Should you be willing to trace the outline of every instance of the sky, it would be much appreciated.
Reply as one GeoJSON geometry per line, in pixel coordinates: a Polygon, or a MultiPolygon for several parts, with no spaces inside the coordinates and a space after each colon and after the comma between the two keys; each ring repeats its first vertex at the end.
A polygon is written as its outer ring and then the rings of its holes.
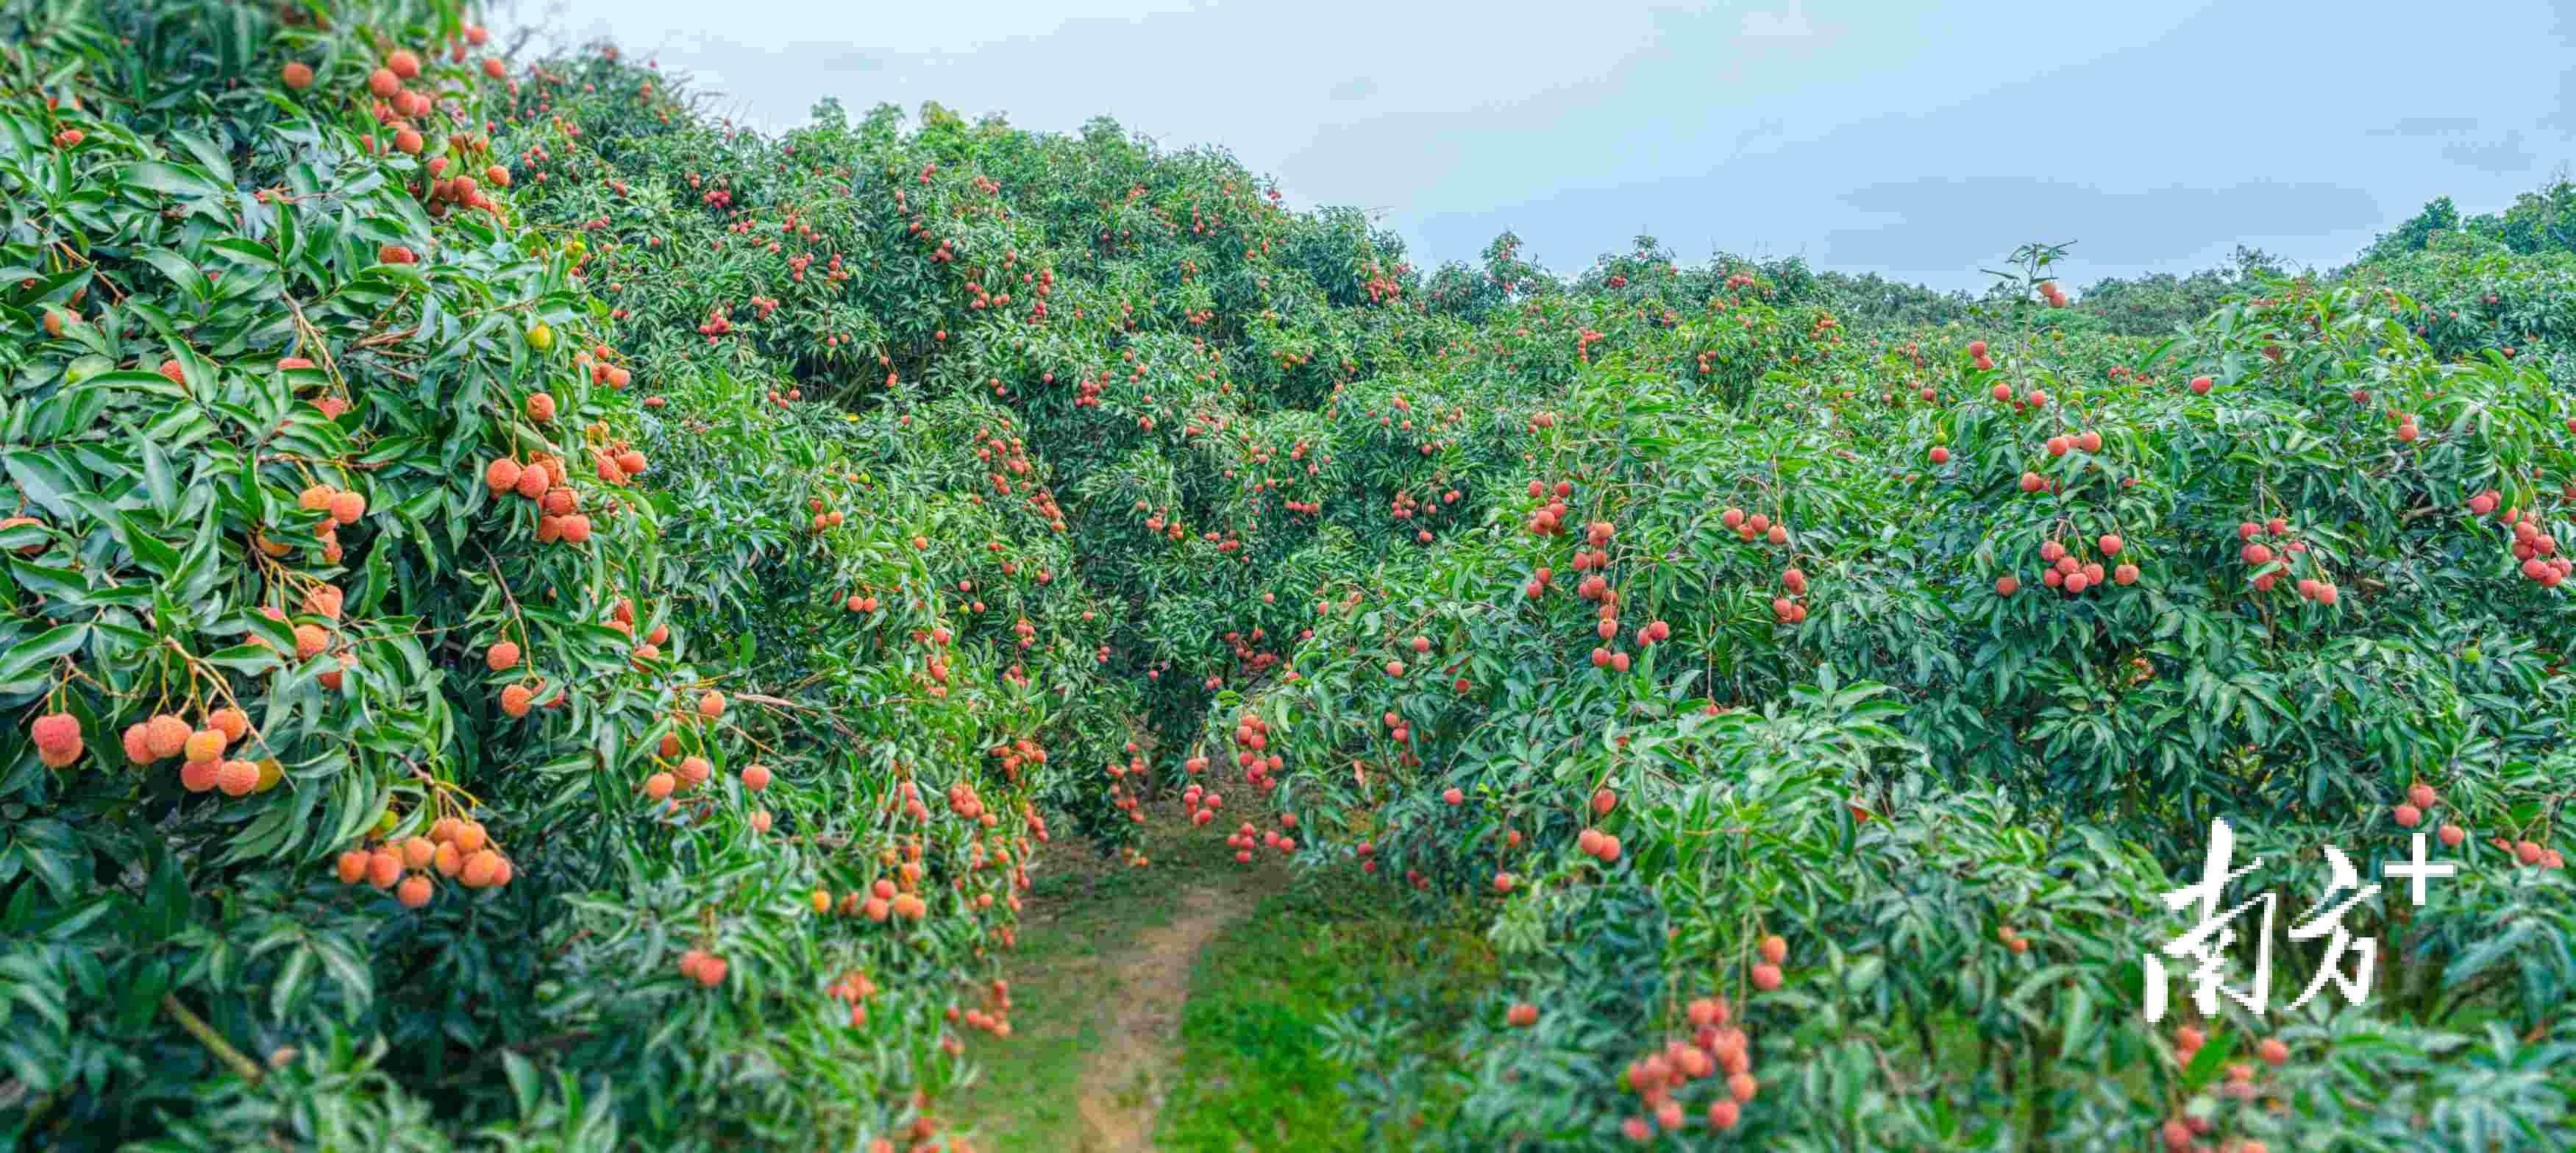
{"type": "Polygon", "coordinates": [[[827,96],[851,111],[934,100],[968,117],[998,112],[1020,127],[1069,133],[1100,114],[1169,148],[1216,146],[1278,183],[1291,206],[1356,205],[1404,238],[1417,266],[1472,260],[1504,229],[1521,237],[1523,257],[1568,274],[1649,234],[1688,262],[1721,251],[1974,291],[2019,243],[2075,243],[2060,271],[2070,282],[2217,266],[2241,243],[2300,265],[2337,266],[2438,195],[2471,212],[2497,210],[2576,160],[2576,0],[2093,2],[1930,3],[1913,0],[1757,0],[1728,4],[1482,1],[995,0],[853,4],[757,0],[499,0],[493,25],[545,29],[537,44],[606,38],[717,95],[715,111],[769,131],[796,126],[827,96]]]}

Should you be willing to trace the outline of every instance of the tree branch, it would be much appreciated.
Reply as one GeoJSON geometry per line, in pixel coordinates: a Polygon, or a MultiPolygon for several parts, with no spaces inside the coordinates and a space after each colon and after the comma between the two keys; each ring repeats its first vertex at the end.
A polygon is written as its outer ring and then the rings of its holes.
{"type": "Polygon", "coordinates": [[[161,1001],[162,1008],[176,1018],[180,1024],[220,1060],[246,1081],[256,1084],[262,1079],[263,1072],[259,1065],[234,1047],[201,1018],[181,1004],[173,994],[165,994],[161,1001]]]}

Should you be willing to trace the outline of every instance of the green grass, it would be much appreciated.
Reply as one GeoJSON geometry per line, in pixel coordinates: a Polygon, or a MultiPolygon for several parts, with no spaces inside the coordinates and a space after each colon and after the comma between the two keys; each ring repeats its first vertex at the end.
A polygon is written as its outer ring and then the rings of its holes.
{"type": "Polygon", "coordinates": [[[1033,878],[1026,906],[1030,915],[1018,950],[1005,958],[1002,969],[1011,983],[1013,1036],[1005,1041],[969,1033],[970,1052],[980,1071],[976,1082],[956,1099],[952,1107],[975,1127],[977,1148],[999,1151],[1082,1149],[1085,1132],[1074,1089],[1082,1077],[1086,1055],[1099,1048],[1118,998],[1122,975],[1111,960],[1141,930],[1171,922],[1182,883],[1170,871],[1130,869],[1118,860],[1098,861],[1087,845],[1064,845],[1045,858],[1048,869],[1033,878]]]}
{"type": "Polygon", "coordinates": [[[1184,1076],[1162,1112],[1158,1145],[1171,1153],[1234,1153],[1239,1150],[1357,1150],[1365,1147],[1366,1121],[1351,1104],[1346,1085],[1358,1071],[1328,1056],[1324,1024],[1354,1005],[1385,998],[1403,1003],[1418,1027],[1404,1036],[1396,1051],[1375,1054],[1381,1064],[1418,1053],[1436,1070],[1452,1067],[1455,1024],[1494,979],[1495,962],[1489,945],[1471,930],[1414,919],[1369,899],[1389,887],[1354,874],[1318,879],[1263,901],[1255,915],[1221,935],[1199,958],[1181,1028],[1184,1076]]]}
{"type": "MultiPolygon", "coordinates": [[[[1249,870],[1235,864],[1219,838],[1185,826],[1157,826],[1146,833],[1152,868],[1134,869],[1075,844],[1056,847],[1032,882],[1019,949],[1002,960],[1013,998],[1011,1039],[967,1034],[977,1077],[940,1110],[971,1127],[976,1148],[994,1153],[1089,1153],[1100,1148],[1079,1108],[1084,1072],[1134,991],[1126,988],[1137,942],[1148,930],[1172,923],[1192,889],[1215,888],[1252,912],[1216,935],[1191,966],[1154,1143],[1167,1153],[1362,1149],[1368,1126],[1345,1088],[1358,1071],[1329,1056],[1324,1024],[1353,1005],[1378,1002],[1415,1025],[1382,1060],[1420,1054],[1434,1073],[1454,1067],[1454,1023],[1496,978],[1492,949],[1471,927],[1423,920],[1377,900],[1394,887],[1349,871],[1291,883],[1293,868],[1273,861],[1249,870]]],[[[1140,1090],[1121,1082],[1115,1100],[1133,1108],[1140,1090]]]]}

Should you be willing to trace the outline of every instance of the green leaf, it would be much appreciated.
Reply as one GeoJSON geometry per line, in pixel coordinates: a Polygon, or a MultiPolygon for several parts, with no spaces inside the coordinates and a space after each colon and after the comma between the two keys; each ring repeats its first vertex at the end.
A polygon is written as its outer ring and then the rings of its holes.
{"type": "Polygon", "coordinates": [[[177,572],[180,566],[181,556],[178,550],[159,540],[130,512],[120,513],[118,520],[123,528],[122,538],[141,565],[151,572],[166,579],[177,572]]]}
{"type": "Polygon", "coordinates": [[[22,588],[73,607],[89,605],[93,599],[90,587],[79,571],[35,564],[12,556],[8,561],[10,574],[22,588]]]}
{"type": "Polygon", "coordinates": [[[179,491],[178,484],[166,452],[153,437],[141,438],[141,448],[146,484],[154,511],[166,520],[178,512],[179,491]]]}
{"type": "Polygon", "coordinates": [[[128,165],[120,174],[120,180],[127,186],[171,195],[199,198],[214,196],[226,190],[224,186],[192,166],[174,165],[157,162],[139,162],[128,165]]]}
{"type": "Polygon", "coordinates": [[[287,957],[285,964],[270,987],[268,1002],[269,1016],[273,1021],[282,1022],[288,1020],[291,1009],[306,996],[315,974],[316,956],[314,948],[309,943],[298,945],[287,957]]]}
{"type": "Polygon", "coordinates": [[[10,647],[0,654],[0,683],[15,682],[38,671],[50,661],[78,650],[88,639],[90,626],[83,622],[60,626],[10,647]]]}
{"type": "Polygon", "coordinates": [[[281,667],[284,662],[278,651],[267,646],[244,644],[230,647],[200,658],[209,663],[251,675],[263,675],[281,667]]]}
{"type": "Polygon", "coordinates": [[[234,182],[233,171],[223,151],[200,134],[186,131],[174,131],[171,135],[212,179],[222,185],[229,186],[234,182]]]}
{"type": "Polygon", "coordinates": [[[0,456],[9,476],[23,494],[46,508],[56,522],[68,525],[76,521],[75,506],[67,497],[86,491],[68,467],[50,454],[27,449],[14,449],[0,456]]]}
{"type": "Polygon", "coordinates": [[[2185,1084],[2195,1091],[2209,1084],[2217,1075],[2235,1050],[2237,1038],[2233,1030],[2215,1030],[2205,1041],[2183,1073],[2185,1084]]]}

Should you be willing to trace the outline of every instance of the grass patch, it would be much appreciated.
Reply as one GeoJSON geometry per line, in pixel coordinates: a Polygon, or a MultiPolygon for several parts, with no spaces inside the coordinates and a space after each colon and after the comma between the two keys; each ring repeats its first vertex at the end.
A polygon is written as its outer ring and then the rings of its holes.
{"type": "Polygon", "coordinates": [[[1072,1088],[1081,1080],[1086,1055],[1099,1048],[1124,976],[1113,962],[1119,949],[1143,929],[1169,923],[1179,900],[1173,876],[1129,868],[1116,859],[1101,860],[1088,845],[1068,844],[1045,856],[1046,870],[1033,877],[1026,904],[1029,913],[1020,948],[1005,958],[1002,970],[1011,983],[1013,1036],[1005,1040],[966,1034],[979,1076],[954,1102],[955,1111],[972,1121],[978,1147],[996,1150],[1079,1150],[1088,1139],[1072,1088]]]}
{"type": "Polygon", "coordinates": [[[1330,1043],[1326,1027],[1353,1009],[1388,1011],[1414,1026],[1393,1038],[1393,1052],[1371,1046],[1371,1065],[1382,1069],[1419,1056],[1418,1083],[1436,1093],[1440,1071],[1456,1067],[1455,1027],[1494,981],[1496,967],[1490,945],[1468,927],[1421,921],[1370,898],[1386,886],[1353,874],[1320,878],[1264,900],[1255,915],[1220,935],[1199,957],[1181,1026],[1183,1075],[1162,1112],[1158,1145],[1171,1153],[1235,1153],[1242,1150],[1358,1150],[1369,1146],[1369,1120],[1351,1103],[1353,1079],[1364,1074],[1330,1043]]]}

